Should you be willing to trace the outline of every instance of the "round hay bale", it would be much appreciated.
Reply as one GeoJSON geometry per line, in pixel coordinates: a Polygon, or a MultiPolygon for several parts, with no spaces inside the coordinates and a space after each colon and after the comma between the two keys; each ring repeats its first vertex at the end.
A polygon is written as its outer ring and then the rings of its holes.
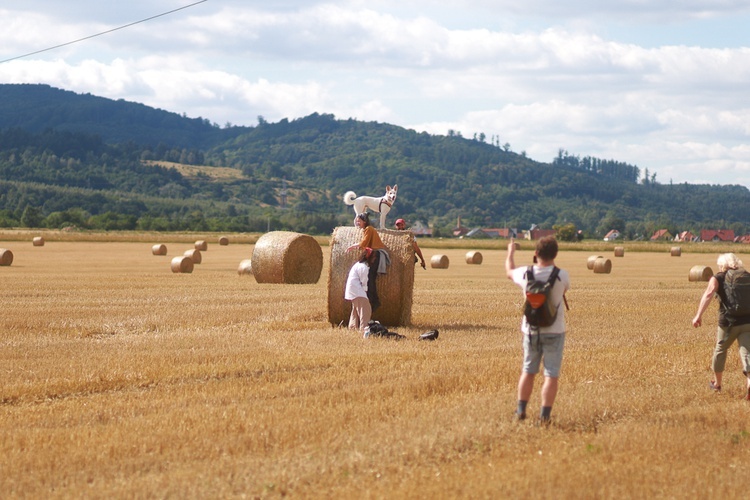
{"type": "Polygon", "coordinates": [[[171,269],[173,273],[192,273],[194,268],[194,264],[191,258],[183,255],[184,256],[178,256],[173,258],[171,262],[171,269]]]}
{"type": "Polygon", "coordinates": [[[706,282],[710,280],[714,273],[711,267],[696,265],[691,268],[689,274],[689,281],[694,282],[706,282]]]}
{"type": "Polygon", "coordinates": [[[161,256],[163,255],[167,255],[167,249],[166,245],[162,244],[157,244],[152,246],[152,254],[155,255],[161,256]]]}
{"type": "Polygon", "coordinates": [[[13,260],[13,253],[8,249],[0,248],[0,266],[9,266],[12,264],[13,260]]]}
{"type": "Polygon", "coordinates": [[[201,251],[207,251],[208,246],[206,241],[204,240],[199,240],[195,242],[195,249],[201,251]]]}
{"type": "MultiPolygon", "coordinates": [[[[411,232],[385,229],[378,229],[377,232],[387,249],[391,264],[387,268],[386,274],[379,274],[376,279],[376,283],[381,306],[374,311],[372,318],[388,326],[396,326],[409,325],[411,320],[412,300],[414,284],[414,252],[413,248],[414,236],[411,232]]],[[[347,252],[348,247],[361,241],[363,230],[351,226],[335,227],[330,245],[331,255],[328,282],[328,318],[331,325],[348,324],[352,304],[344,299],[344,291],[349,271],[360,256],[360,252],[354,251],[347,252]]],[[[255,263],[253,258],[253,268],[255,263]]]]}
{"type": "Polygon", "coordinates": [[[670,255],[673,257],[677,257],[681,256],[681,247],[672,247],[670,251],[670,255]]]}
{"type": "Polygon", "coordinates": [[[321,275],[323,264],[323,254],[319,243],[311,236],[294,232],[280,231],[266,233],[260,237],[255,245],[251,259],[252,261],[253,273],[258,283],[311,284],[317,283],[321,275]]]}
{"type": "Polygon", "coordinates": [[[441,254],[431,256],[431,268],[440,269],[447,269],[449,266],[449,259],[445,254],[441,254]]]}
{"type": "Polygon", "coordinates": [[[600,257],[594,261],[593,268],[593,272],[599,274],[609,274],[611,271],[612,265],[610,260],[603,257],[600,257]]]}
{"type": "Polygon", "coordinates": [[[483,259],[483,257],[481,253],[477,251],[470,251],[465,256],[467,265],[468,264],[473,264],[478,265],[482,263],[483,259]]]}
{"type": "Polygon", "coordinates": [[[250,259],[245,259],[240,262],[238,269],[238,274],[241,275],[251,275],[253,274],[252,269],[252,260],[250,259]]]}
{"type": "Polygon", "coordinates": [[[32,241],[33,246],[44,246],[45,242],[44,238],[40,236],[36,236],[38,237],[34,237],[32,241]]]}
{"type": "Polygon", "coordinates": [[[193,264],[201,264],[202,260],[202,256],[200,251],[197,249],[191,249],[193,250],[189,250],[185,251],[183,255],[190,258],[192,260],[193,264]]]}
{"type": "Polygon", "coordinates": [[[617,257],[624,257],[625,250],[624,247],[615,247],[614,250],[614,256],[617,257]]]}
{"type": "Polygon", "coordinates": [[[222,246],[226,246],[229,244],[229,240],[228,237],[224,236],[221,236],[218,241],[219,245],[222,246]]]}
{"type": "Polygon", "coordinates": [[[590,256],[587,260],[587,268],[588,270],[592,270],[594,266],[594,262],[598,259],[603,258],[603,256],[590,256]]]}

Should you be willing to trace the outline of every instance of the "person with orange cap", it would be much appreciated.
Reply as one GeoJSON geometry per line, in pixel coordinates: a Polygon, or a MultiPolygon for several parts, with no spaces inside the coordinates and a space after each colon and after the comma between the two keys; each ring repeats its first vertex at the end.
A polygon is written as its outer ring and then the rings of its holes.
{"type": "MultiPolygon", "coordinates": [[[[425,260],[415,238],[412,243],[412,246],[415,253],[415,264],[418,260],[417,255],[421,261],[421,267],[426,270],[426,265],[425,260]]],[[[405,220],[400,218],[395,221],[395,226],[397,230],[401,231],[405,230],[405,220]]]]}

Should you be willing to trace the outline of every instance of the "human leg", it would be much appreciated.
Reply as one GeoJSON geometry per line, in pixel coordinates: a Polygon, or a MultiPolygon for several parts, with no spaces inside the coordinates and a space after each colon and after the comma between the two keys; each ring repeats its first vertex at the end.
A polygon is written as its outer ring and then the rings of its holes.
{"type": "Polygon", "coordinates": [[[541,342],[543,354],[544,372],[544,382],[542,388],[540,418],[542,422],[548,422],[550,418],[552,409],[557,395],[559,384],[559,378],[562,362],[565,337],[565,334],[546,334],[541,337],[541,342]]]}
{"type": "Polygon", "coordinates": [[[746,386],[745,399],[750,400],[750,324],[746,325],[742,325],[735,327],[739,330],[737,333],[737,339],[739,347],[739,353],[741,360],[744,374],[746,378],[746,386]]]}
{"type": "Polygon", "coordinates": [[[375,251],[376,256],[374,260],[370,265],[368,273],[368,285],[367,296],[371,305],[372,311],[375,311],[380,305],[380,303],[377,291],[377,284],[376,280],[380,259],[380,252],[375,251]]]}
{"type": "Polygon", "coordinates": [[[717,326],[716,342],[712,357],[711,367],[714,373],[714,377],[711,386],[716,390],[721,390],[722,380],[726,361],[727,353],[729,348],[737,337],[738,333],[738,329],[733,330],[733,328],[717,326]]]}
{"type": "Polygon", "coordinates": [[[524,349],[524,356],[522,372],[519,378],[517,390],[518,405],[516,413],[518,418],[522,420],[526,418],[526,406],[532,394],[535,376],[538,372],[541,361],[541,350],[537,341],[538,336],[524,335],[523,347],[524,349]]]}

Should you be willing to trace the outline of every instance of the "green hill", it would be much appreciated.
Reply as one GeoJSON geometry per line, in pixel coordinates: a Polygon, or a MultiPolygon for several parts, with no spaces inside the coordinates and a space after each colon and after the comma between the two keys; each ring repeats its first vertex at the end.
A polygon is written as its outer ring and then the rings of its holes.
{"type": "Polygon", "coordinates": [[[360,195],[382,196],[386,185],[399,184],[399,196],[388,221],[398,217],[430,224],[437,235],[449,235],[459,216],[466,227],[550,227],[571,224],[596,237],[615,227],[632,238],[666,227],[673,233],[710,227],[734,229],[736,234],[745,234],[750,216],[750,192],[744,186],[664,185],[641,175],[640,167],[612,160],[573,156],[563,151],[548,163],[542,163],[480,138],[467,139],[458,135],[436,136],[382,123],[340,120],[331,115],[316,113],[303,118],[269,123],[261,119],[257,126],[220,128],[201,118],[190,118],[138,104],[78,94],[41,85],[0,85],[0,225],[68,225],[119,228],[262,231],[270,227],[325,235],[337,225],[350,223],[353,211],[340,200],[348,189],[360,195]]]}

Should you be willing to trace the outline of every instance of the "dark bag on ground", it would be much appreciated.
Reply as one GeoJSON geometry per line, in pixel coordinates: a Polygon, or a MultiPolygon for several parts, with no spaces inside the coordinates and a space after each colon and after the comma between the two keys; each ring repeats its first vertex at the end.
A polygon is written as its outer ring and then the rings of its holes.
{"type": "Polygon", "coordinates": [[[550,294],[555,282],[558,278],[560,269],[555,266],[552,271],[547,281],[539,281],[534,278],[533,270],[533,266],[528,266],[526,273],[526,277],[527,283],[525,291],[526,297],[523,308],[524,314],[529,325],[534,328],[545,327],[551,326],[555,321],[557,314],[557,308],[550,299],[550,294]]]}
{"type": "Polygon", "coordinates": [[[400,340],[405,338],[405,336],[397,333],[389,331],[386,327],[379,322],[374,320],[370,320],[368,324],[369,333],[368,337],[377,337],[388,338],[396,340],[400,340]]]}
{"type": "Polygon", "coordinates": [[[727,301],[725,308],[728,315],[735,318],[740,317],[750,316],[750,273],[742,269],[731,269],[726,272],[723,285],[725,294],[727,301]]]}

